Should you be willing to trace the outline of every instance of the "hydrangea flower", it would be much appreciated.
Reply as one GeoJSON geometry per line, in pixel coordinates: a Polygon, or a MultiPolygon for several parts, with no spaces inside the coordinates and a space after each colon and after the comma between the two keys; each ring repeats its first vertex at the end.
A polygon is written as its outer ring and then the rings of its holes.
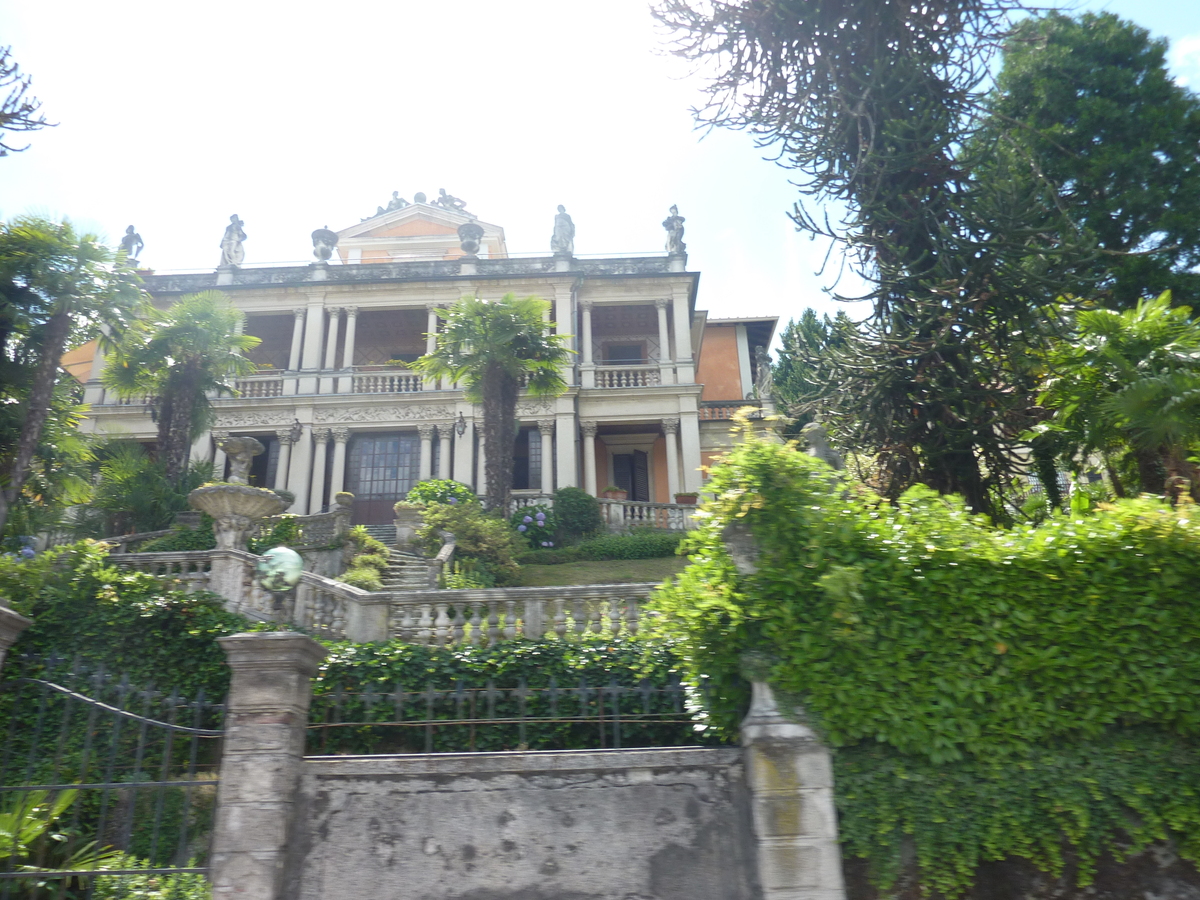
{"type": "Polygon", "coordinates": [[[525,516],[524,516],[522,521],[527,524],[531,523],[533,522],[533,518],[527,515],[525,516]]]}
{"type": "Polygon", "coordinates": [[[458,499],[456,497],[452,497],[448,499],[448,503],[452,505],[456,505],[458,503],[458,499]]]}
{"type": "Polygon", "coordinates": [[[540,521],[545,520],[546,516],[544,512],[539,511],[536,515],[536,518],[540,521]]]}
{"type": "Polygon", "coordinates": [[[519,525],[518,524],[517,530],[522,533],[526,531],[527,530],[527,526],[523,524],[519,525]]]}

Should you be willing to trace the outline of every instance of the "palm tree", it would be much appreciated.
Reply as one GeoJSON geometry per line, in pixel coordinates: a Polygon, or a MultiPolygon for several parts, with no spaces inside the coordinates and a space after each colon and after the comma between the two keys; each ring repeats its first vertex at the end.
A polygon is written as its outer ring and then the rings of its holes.
{"type": "Polygon", "coordinates": [[[242,354],[260,343],[260,338],[240,333],[244,317],[219,291],[208,291],[188,296],[131,331],[112,356],[103,376],[105,384],[124,396],[149,396],[158,429],[158,456],[170,480],[177,481],[187,472],[191,443],[211,422],[211,397],[237,393],[231,380],[254,373],[257,366],[242,354]]]}
{"type": "Polygon", "coordinates": [[[1200,324],[1192,319],[1189,307],[1172,307],[1169,291],[1154,300],[1141,300],[1135,308],[1123,311],[1091,310],[1077,313],[1074,340],[1062,344],[1050,357],[1052,377],[1048,382],[1041,401],[1056,413],[1050,425],[1062,434],[1073,451],[1082,455],[1097,452],[1105,456],[1126,446],[1132,451],[1142,492],[1162,493],[1166,477],[1181,476],[1191,480],[1193,494],[1200,500],[1200,472],[1187,458],[1200,442],[1200,324]]]}
{"type": "Polygon", "coordinates": [[[20,498],[50,418],[59,414],[62,404],[55,404],[55,390],[61,374],[60,360],[66,348],[96,337],[107,345],[109,338],[119,336],[131,318],[147,306],[133,271],[114,264],[115,255],[92,234],[77,235],[70,223],[25,216],[0,225],[0,400],[7,411],[0,428],[5,434],[0,475],[0,532],[4,529],[10,507],[20,498]]]}
{"type": "Polygon", "coordinates": [[[550,304],[536,297],[518,298],[510,292],[497,301],[464,297],[449,309],[436,311],[446,324],[437,337],[436,350],[412,363],[414,369],[430,378],[443,377],[463,383],[466,399],[483,404],[483,440],[485,448],[486,508],[506,514],[512,482],[517,400],[522,384],[532,396],[558,396],[568,387],[559,372],[572,351],[565,347],[566,335],[550,333],[542,317],[550,304]]]}

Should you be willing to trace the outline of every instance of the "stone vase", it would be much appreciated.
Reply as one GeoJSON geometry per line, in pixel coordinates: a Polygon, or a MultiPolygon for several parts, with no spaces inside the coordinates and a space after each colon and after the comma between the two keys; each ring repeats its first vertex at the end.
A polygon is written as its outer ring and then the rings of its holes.
{"type": "Polygon", "coordinates": [[[396,545],[398,549],[413,548],[418,530],[424,524],[421,508],[400,502],[395,508],[396,545]]]}
{"type": "Polygon", "coordinates": [[[245,550],[250,529],[257,520],[282,513],[287,503],[272,490],[239,484],[220,483],[197,488],[188,495],[189,504],[196,509],[209,514],[214,520],[214,529],[218,550],[245,550]]]}

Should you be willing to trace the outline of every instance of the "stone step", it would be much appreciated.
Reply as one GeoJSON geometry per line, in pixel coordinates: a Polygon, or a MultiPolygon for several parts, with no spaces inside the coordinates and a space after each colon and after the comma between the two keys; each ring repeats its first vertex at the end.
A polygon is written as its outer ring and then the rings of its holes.
{"type": "Polygon", "coordinates": [[[396,533],[395,526],[391,524],[383,525],[369,525],[363,526],[370,536],[382,542],[390,547],[394,546],[396,539],[396,533]]]}

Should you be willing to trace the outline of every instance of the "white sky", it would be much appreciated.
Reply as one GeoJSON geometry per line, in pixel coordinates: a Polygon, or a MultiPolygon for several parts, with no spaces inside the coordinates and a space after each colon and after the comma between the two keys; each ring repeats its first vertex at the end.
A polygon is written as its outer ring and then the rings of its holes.
{"type": "MultiPolygon", "coordinates": [[[[0,6],[0,43],[9,44],[56,127],[27,136],[32,149],[0,160],[0,217],[30,212],[66,217],[115,241],[131,222],[147,242],[141,260],[158,271],[216,266],[220,236],[232,212],[247,223],[246,264],[311,259],[310,231],[325,224],[336,231],[370,214],[396,190],[406,197],[444,187],[483,220],[503,226],[513,253],[547,253],[556,204],[564,203],[577,225],[576,250],[580,255],[662,250],[666,210],[674,202],[686,218],[690,268],[701,271],[700,304],[715,316],[778,314],[785,321],[810,305],[829,312],[837,305],[821,292],[833,279],[815,275],[826,248],[796,233],[786,215],[795,197],[786,171],[764,160],[744,133],[694,131],[688,107],[700,101],[700,81],[668,55],[644,0],[533,0],[436,2],[361,0],[354,4],[126,0],[118,5],[79,0],[10,0],[0,6]]],[[[1180,81],[1200,90],[1200,0],[1113,0],[1080,4],[1087,9],[1109,9],[1173,40],[1172,64],[1180,81]]]]}

